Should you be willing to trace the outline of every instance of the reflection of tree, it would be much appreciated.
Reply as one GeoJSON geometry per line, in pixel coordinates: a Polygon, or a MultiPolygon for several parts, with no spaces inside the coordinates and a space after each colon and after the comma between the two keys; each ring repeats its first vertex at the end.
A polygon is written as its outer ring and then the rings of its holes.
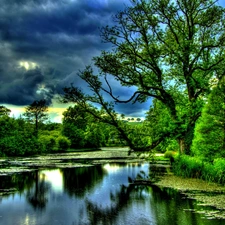
{"type": "Polygon", "coordinates": [[[152,199],[151,200],[151,204],[155,205],[154,209],[157,220],[157,224],[162,225],[160,224],[165,224],[165,221],[173,221],[173,224],[176,225],[183,224],[181,225],[197,224],[201,224],[201,222],[197,222],[200,218],[197,214],[193,213],[184,213],[183,209],[194,209],[197,207],[196,206],[192,200],[188,199],[183,199],[181,195],[178,191],[168,188],[160,188],[156,186],[153,186],[152,189],[154,194],[152,199]]]}
{"type": "Polygon", "coordinates": [[[40,178],[39,173],[40,172],[36,171],[35,176],[35,186],[31,189],[28,190],[27,197],[29,203],[36,209],[44,209],[46,206],[47,200],[48,202],[47,196],[47,192],[49,189],[49,185],[46,183],[44,175],[41,177],[40,178]]]}
{"type": "Polygon", "coordinates": [[[183,209],[191,209],[195,208],[193,201],[189,200],[184,200],[178,192],[171,189],[161,189],[153,185],[152,186],[142,185],[132,183],[127,186],[121,185],[120,190],[113,194],[111,191],[111,200],[112,204],[108,207],[104,207],[99,203],[95,203],[89,200],[86,200],[87,213],[89,218],[90,224],[117,224],[118,215],[128,211],[129,207],[133,204],[135,199],[137,199],[139,203],[141,201],[146,202],[146,197],[145,192],[152,193],[149,203],[152,207],[150,207],[152,211],[151,214],[155,215],[156,219],[156,223],[159,225],[164,225],[166,221],[174,221],[174,224],[178,225],[179,224],[188,225],[192,222],[194,222],[190,224],[199,224],[195,222],[198,221],[198,216],[192,213],[188,214],[183,213],[183,209]]]}
{"type": "Polygon", "coordinates": [[[87,200],[86,202],[88,215],[90,223],[91,224],[117,224],[113,222],[115,222],[117,218],[118,213],[122,211],[129,206],[132,202],[133,198],[137,198],[144,201],[144,195],[142,194],[144,189],[148,188],[147,186],[131,184],[127,186],[123,185],[121,186],[119,191],[114,194],[111,191],[110,197],[111,195],[111,200],[113,203],[110,207],[106,207],[104,208],[100,206],[99,205],[87,200]]]}
{"type": "Polygon", "coordinates": [[[88,167],[70,168],[66,168],[62,169],[64,186],[65,190],[71,195],[75,194],[76,195],[82,197],[84,196],[86,192],[91,190],[95,185],[101,181],[102,181],[104,174],[105,176],[105,171],[103,170],[101,166],[96,166],[92,167],[88,167]]]}
{"type": "Polygon", "coordinates": [[[17,191],[21,192],[28,188],[32,187],[33,183],[34,183],[34,179],[35,173],[33,172],[23,172],[25,173],[21,173],[10,175],[4,176],[0,176],[0,189],[3,190],[15,189],[17,191]]]}

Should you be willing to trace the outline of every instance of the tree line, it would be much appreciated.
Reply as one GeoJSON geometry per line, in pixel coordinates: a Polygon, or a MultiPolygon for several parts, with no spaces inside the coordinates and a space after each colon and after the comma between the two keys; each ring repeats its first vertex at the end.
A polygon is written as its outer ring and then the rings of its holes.
{"type": "MultiPolygon", "coordinates": [[[[46,101],[42,99],[43,100],[35,101],[25,108],[25,112],[18,118],[10,117],[11,110],[4,106],[0,106],[0,133],[1,137],[0,142],[0,156],[23,156],[48,153],[64,152],[69,150],[89,148],[93,149],[97,149],[103,146],[123,146],[128,144],[126,142],[121,136],[117,129],[113,126],[96,120],[96,118],[89,114],[77,105],[68,107],[63,114],[63,119],[62,123],[54,123],[49,120],[48,111],[48,107],[46,101]]],[[[100,111],[96,108],[89,108],[93,111],[100,111]]],[[[127,121],[122,119],[124,126],[127,121]]]]}

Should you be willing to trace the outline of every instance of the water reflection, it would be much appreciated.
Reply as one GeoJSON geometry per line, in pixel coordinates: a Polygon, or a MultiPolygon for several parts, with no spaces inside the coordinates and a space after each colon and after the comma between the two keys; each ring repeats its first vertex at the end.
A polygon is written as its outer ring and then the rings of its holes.
{"type": "Polygon", "coordinates": [[[45,170],[36,171],[31,173],[18,174],[13,176],[0,177],[0,189],[17,188],[18,192],[1,196],[0,207],[0,224],[9,225],[76,225],[103,224],[124,225],[122,224],[161,225],[169,224],[178,225],[219,225],[224,224],[224,221],[215,220],[211,221],[202,219],[200,215],[189,212],[185,212],[184,209],[193,209],[197,207],[194,201],[186,199],[182,199],[180,195],[170,189],[160,190],[155,187],[151,187],[129,183],[138,176],[141,177],[148,175],[149,164],[107,164],[103,166],[99,166],[67,169],[45,170]]]}
{"type": "Polygon", "coordinates": [[[84,197],[86,193],[89,193],[97,184],[101,182],[104,176],[105,174],[106,176],[106,171],[103,170],[102,166],[94,166],[96,167],[91,167],[71,168],[66,168],[61,170],[63,179],[64,190],[71,196],[76,195],[74,196],[84,197]]]}
{"type": "Polygon", "coordinates": [[[50,184],[46,182],[44,173],[39,173],[39,171],[36,171],[35,174],[34,180],[35,184],[33,187],[28,189],[27,192],[26,197],[28,201],[34,208],[35,209],[39,209],[43,210],[46,206],[47,200],[48,202],[47,194],[50,188],[50,184]]]}

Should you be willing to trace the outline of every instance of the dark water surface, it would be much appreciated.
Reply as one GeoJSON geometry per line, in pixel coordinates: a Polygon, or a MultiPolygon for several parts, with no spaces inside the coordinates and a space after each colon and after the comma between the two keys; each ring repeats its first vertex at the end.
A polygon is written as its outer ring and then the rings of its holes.
{"type": "Polygon", "coordinates": [[[172,225],[220,225],[225,224],[225,220],[209,220],[202,218],[202,215],[187,210],[198,208],[195,201],[183,199],[181,195],[169,190],[162,191],[157,188],[130,184],[131,181],[136,178],[138,174],[142,176],[148,174],[149,164],[107,164],[102,166],[87,167],[45,170],[0,177],[0,189],[6,189],[15,188],[16,192],[9,194],[0,196],[0,225],[90,225],[88,224],[106,225],[110,224],[115,225],[172,225]]]}

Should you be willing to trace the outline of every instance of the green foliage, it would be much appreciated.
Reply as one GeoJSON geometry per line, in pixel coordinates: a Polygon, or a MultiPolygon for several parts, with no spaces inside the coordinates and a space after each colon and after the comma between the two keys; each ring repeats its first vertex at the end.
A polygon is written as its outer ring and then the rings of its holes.
{"type": "Polygon", "coordinates": [[[59,151],[66,151],[70,146],[70,141],[66,137],[62,135],[60,129],[52,130],[52,129],[39,132],[38,138],[33,128],[33,125],[28,122],[21,117],[17,119],[6,116],[1,116],[0,119],[0,156],[24,156],[37,154],[44,153],[49,153],[59,151]]]}
{"type": "MultiPolygon", "coordinates": [[[[81,105],[76,105],[73,107],[69,107],[63,114],[64,116],[63,121],[62,132],[71,142],[71,148],[97,148],[103,146],[111,146],[115,144],[121,145],[121,141],[117,140],[123,140],[118,131],[115,127],[109,124],[103,122],[109,117],[105,114],[103,110],[97,110],[96,108],[86,105],[85,106],[85,110],[81,105]]],[[[121,127],[123,124],[121,121],[121,127]]]]}
{"type": "Polygon", "coordinates": [[[193,142],[192,151],[193,155],[202,156],[207,160],[212,162],[214,158],[225,157],[225,106],[224,108],[225,102],[225,83],[221,82],[215,87],[209,97],[208,101],[203,110],[202,115],[197,124],[195,130],[195,137],[193,142]]]}
{"type": "Polygon", "coordinates": [[[149,127],[148,132],[148,133],[151,137],[153,145],[155,143],[156,143],[154,147],[156,151],[164,152],[167,150],[171,150],[176,151],[180,148],[176,139],[176,138],[180,137],[177,134],[177,128],[178,130],[176,123],[174,123],[172,118],[169,112],[168,108],[155,98],[152,105],[149,110],[146,114],[146,118],[145,123],[147,123],[149,127]]]}
{"type": "Polygon", "coordinates": [[[60,131],[56,130],[51,131],[45,130],[40,133],[38,137],[38,142],[40,143],[42,151],[42,153],[60,152],[68,150],[71,144],[70,140],[66,137],[61,134],[60,131]]]}
{"type": "Polygon", "coordinates": [[[164,157],[172,160],[173,159],[174,159],[177,153],[178,152],[171,151],[167,151],[164,153],[164,157]]]}
{"type": "Polygon", "coordinates": [[[41,145],[42,153],[47,153],[55,150],[56,148],[56,141],[54,137],[53,136],[45,135],[39,135],[38,140],[38,141],[40,144],[41,145]]]}
{"type": "Polygon", "coordinates": [[[0,144],[0,155],[7,156],[11,156],[30,155],[40,153],[40,147],[35,136],[34,135],[33,131],[29,125],[24,120],[11,118],[7,116],[2,116],[4,117],[0,117],[0,137],[1,135],[0,144]]]}
{"type": "Polygon", "coordinates": [[[85,146],[85,139],[84,141],[85,135],[85,130],[87,125],[88,119],[88,115],[82,108],[78,106],[73,106],[75,107],[69,107],[63,114],[63,120],[62,133],[67,137],[68,137],[71,142],[71,147],[74,148],[81,148],[85,146]]]}
{"type": "Polygon", "coordinates": [[[98,147],[105,146],[106,144],[106,142],[104,132],[104,125],[103,127],[102,123],[92,123],[94,122],[87,124],[87,126],[85,130],[84,137],[86,144],[85,142],[85,147],[93,147],[97,148],[98,147]]]}
{"type": "Polygon", "coordinates": [[[182,155],[183,156],[175,157],[175,162],[173,165],[173,170],[175,174],[180,176],[192,178],[199,178],[207,181],[220,183],[221,184],[225,184],[225,159],[221,158],[214,159],[213,163],[210,163],[206,161],[203,161],[202,158],[193,157],[182,155]]]}
{"type": "Polygon", "coordinates": [[[175,164],[173,165],[173,169],[175,174],[180,176],[194,178],[201,178],[202,176],[203,166],[204,168],[203,162],[200,158],[185,156],[187,155],[182,155],[184,156],[181,156],[175,160],[175,164]]]}
{"type": "Polygon", "coordinates": [[[129,134],[128,136],[132,141],[135,146],[140,149],[145,148],[145,147],[150,145],[152,140],[149,127],[146,123],[127,123],[126,125],[127,133],[129,134]]]}
{"type": "Polygon", "coordinates": [[[56,140],[57,145],[58,149],[58,151],[65,151],[69,149],[71,145],[71,143],[69,139],[67,137],[63,136],[59,136],[56,140]]]}

